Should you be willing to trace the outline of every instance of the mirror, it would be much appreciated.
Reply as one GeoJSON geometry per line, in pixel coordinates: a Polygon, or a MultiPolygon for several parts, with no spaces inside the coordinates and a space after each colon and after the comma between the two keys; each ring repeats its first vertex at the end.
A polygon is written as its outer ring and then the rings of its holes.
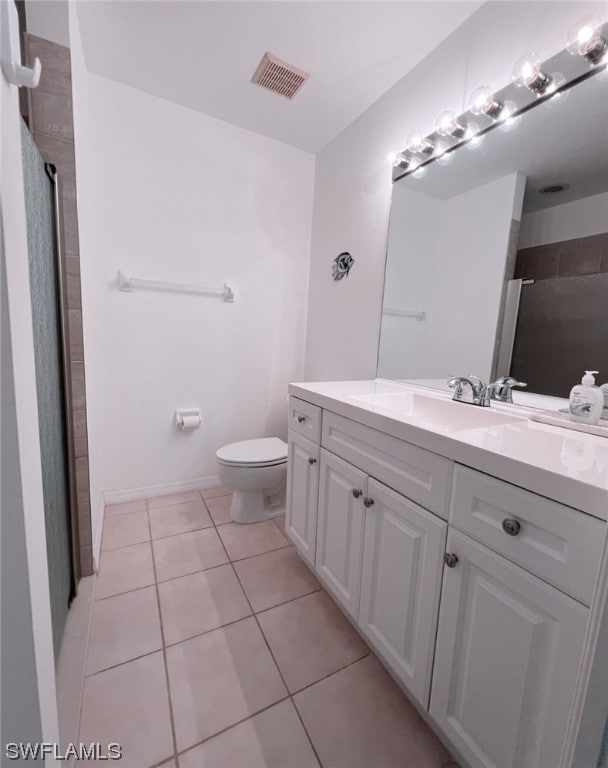
{"type": "Polygon", "coordinates": [[[465,145],[452,152],[450,164],[431,163],[423,177],[406,176],[393,184],[377,376],[444,388],[449,376],[474,374],[489,382],[508,374],[528,384],[527,390],[513,390],[514,403],[548,406],[529,393],[565,398],[586,369],[599,370],[598,384],[608,381],[608,72],[602,71],[485,135],[478,146],[465,145]]]}

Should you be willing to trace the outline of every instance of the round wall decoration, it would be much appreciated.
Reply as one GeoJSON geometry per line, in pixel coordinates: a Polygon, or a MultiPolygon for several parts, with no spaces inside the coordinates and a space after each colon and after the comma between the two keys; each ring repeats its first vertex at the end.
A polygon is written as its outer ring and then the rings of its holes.
{"type": "Polygon", "coordinates": [[[332,267],[332,273],[333,279],[337,281],[342,279],[349,274],[350,270],[354,263],[354,259],[349,252],[346,251],[341,253],[334,259],[332,267]]]}

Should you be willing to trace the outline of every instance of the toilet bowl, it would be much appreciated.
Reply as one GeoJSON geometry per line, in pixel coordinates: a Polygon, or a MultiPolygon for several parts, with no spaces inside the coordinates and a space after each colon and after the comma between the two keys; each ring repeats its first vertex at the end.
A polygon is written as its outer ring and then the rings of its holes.
{"type": "Polygon", "coordinates": [[[277,437],[242,441],[227,445],[217,450],[216,455],[218,475],[222,483],[233,490],[233,494],[230,512],[231,519],[238,523],[254,523],[284,514],[285,508],[285,485],[287,470],[287,444],[277,437]]]}

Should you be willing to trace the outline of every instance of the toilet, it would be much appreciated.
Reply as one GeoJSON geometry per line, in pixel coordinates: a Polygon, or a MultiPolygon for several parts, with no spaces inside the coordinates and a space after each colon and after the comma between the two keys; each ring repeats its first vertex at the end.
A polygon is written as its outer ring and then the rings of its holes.
{"type": "Polygon", "coordinates": [[[234,491],[229,515],[233,521],[239,523],[254,523],[284,514],[285,508],[285,485],[287,470],[287,444],[279,438],[271,437],[242,441],[229,444],[217,450],[216,455],[219,478],[222,483],[234,491]]]}

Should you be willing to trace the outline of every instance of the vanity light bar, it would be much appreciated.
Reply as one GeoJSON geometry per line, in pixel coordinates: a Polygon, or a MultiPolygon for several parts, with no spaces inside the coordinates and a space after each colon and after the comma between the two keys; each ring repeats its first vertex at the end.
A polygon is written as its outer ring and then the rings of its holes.
{"type": "Polygon", "coordinates": [[[552,98],[555,94],[594,74],[608,65],[608,24],[595,15],[584,17],[568,34],[567,47],[544,63],[534,52],[521,57],[514,66],[511,84],[494,93],[486,86],[477,87],[470,95],[468,111],[458,116],[454,112],[446,110],[438,116],[434,132],[429,134],[413,133],[408,136],[405,149],[389,157],[393,167],[393,182],[409,174],[419,178],[425,174],[427,165],[435,161],[445,164],[453,158],[455,149],[467,143],[471,148],[479,145],[484,135],[498,126],[515,127],[518,117],[537,105],[552,98]],[[478,116],[491,122],[480,127],[471,121],[471,116],[478,116]],[[528,99],[522,98],[522,93],[529,93],[528,99]],[[584,69],[576,62],[584,62],[584,69]]]}

